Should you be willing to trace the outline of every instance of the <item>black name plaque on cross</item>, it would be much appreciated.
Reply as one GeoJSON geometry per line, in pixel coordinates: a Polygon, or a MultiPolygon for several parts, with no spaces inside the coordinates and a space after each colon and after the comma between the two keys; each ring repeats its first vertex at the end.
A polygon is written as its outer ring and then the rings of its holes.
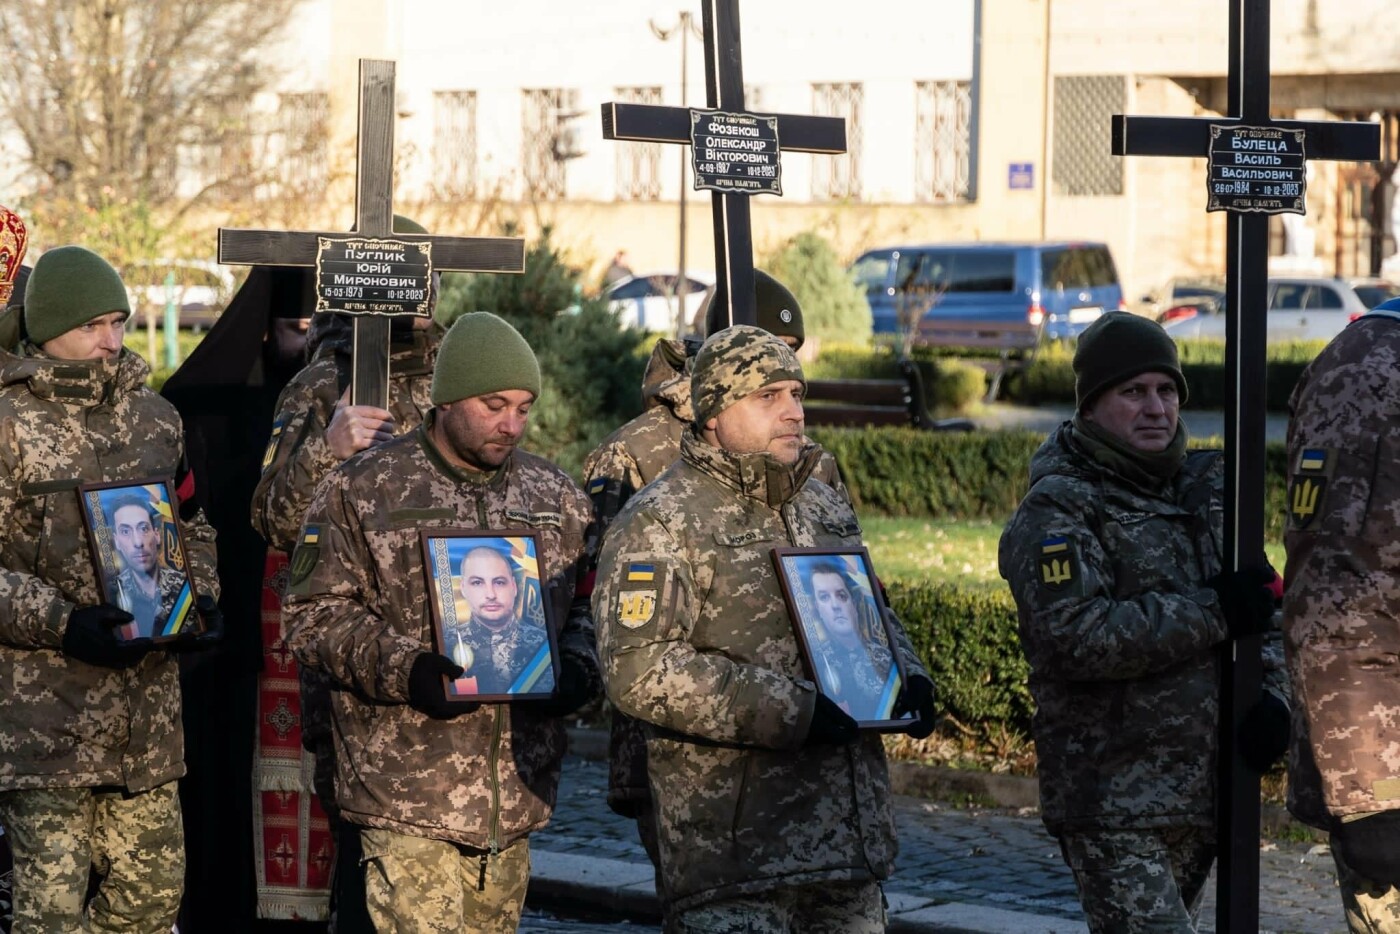
{"type": "Polygon", "coordinates": [[[691,110],[692,163],[695,190],[705,189],[735,194],[771,193],[781,195],[781,169],[777,117],[752,114],[705,110],[691,110]]]}
{"type": "Polygon", "coordinates": [[[1207,210],[1274,214],[1285,213],[1306,214],[1306,130],[1263,126],[1211,125],[1208,158],[1209,197],[1207,210]]]}
{"type": "Polygon", "coordinates": [[[427,317],[430,313],[429,301],[432,287],[432,243],[375,238],[339,238],[319,237],[316,262],[317,312],[328,311],[350,315],[399,314],[427,317]]]}

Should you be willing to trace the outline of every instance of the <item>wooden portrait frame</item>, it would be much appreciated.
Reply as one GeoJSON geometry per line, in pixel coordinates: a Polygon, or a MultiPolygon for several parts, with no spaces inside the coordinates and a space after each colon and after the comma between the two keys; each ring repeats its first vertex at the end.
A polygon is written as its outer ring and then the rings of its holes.
{"type": "Polygon", "coordinates": [[[893,732],[906,730],[916,719],[916,715],[893,716],[894,705],[907,677],[867,548],[859,547],[805,548],[772,548],[772,558],[809,677],[816,683],[818,691],[841,706],[865,730],[893,732]],[[848,594],[848,608],[844,613],[831,602],[821,601],[830,608],[825,618],[814,590],[813,576],[840,577],[829,592],[848,594]],[[842,638],[831,632],[832,624],[850,627],[842,638]]]}
{"type": "MultiPolygon", "coordinates": [[[[495,703],[550,699],[556,695],[560,672],[559,652],[548,586],[539,576],[539,534],[529,530],[494,530],[439,528],[420,530],[426,588],[435,649],[466,669],[459,679],[442,678],[446,700],[474,703],[495,703]],[[498,676],[479,642],[467,644],[474,631],[489,627],[471,625],[470,597],[462,587],[461,568],[468,554],[482,549],[492,550],[503,560],[513,580],[510,614],[518,620],[530,619],[521,629],[542,628],[543,641],[532,635],[512,653],[517,656],[505,677],[498,676]]],[[[487,612],[499,611],[487,602],[487,612]]]]}
{"type": "MultiPolygon", "coordinates": [[[[130,507],[144,506],[152,523],[151,531],[156,535],[154,565],[157,605],[149,622],[139,619],[117,630],[120,639],[150,638],[159,644],[201,633],[205,628],[196,608],[198,593],[188,559],[185,536],[179,519],[179,504],[169,478],[142,479],[79,485],[78,492],[90,550],[102,600],[130,612],[139,609],[132,596],[135,591],[126,574],[133,564],[119,544],[114,512],[130,507]]],[[[144,557],[144,549],[133,552],[144,557]]]]}

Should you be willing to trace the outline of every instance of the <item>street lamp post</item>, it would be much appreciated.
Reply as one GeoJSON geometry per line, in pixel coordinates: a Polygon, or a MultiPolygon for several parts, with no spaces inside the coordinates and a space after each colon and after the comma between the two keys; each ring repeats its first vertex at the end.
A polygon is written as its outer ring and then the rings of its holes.
{"type": "MultiPolygon", "coordinates": [[[[683,337],[687,326],[684,294],[688,293],[686,273],[686,257],[687,167],[686,150],[682,149],[680,153],[679,196],[679,252],[677,275],[673,291],[676,301],[676,337],[683,337]]],[[[659,28],[654,20],[649,20],[649,27],[659,40],[668,41],[673,35],[679,35],[681,52],[680,104],[683,108],[687,106],[688,41],[690,35],[703,39],[703,34],[694,23],[692,14],[688,11],[680,11],[678,24],[668,29],[659,28]]]]}

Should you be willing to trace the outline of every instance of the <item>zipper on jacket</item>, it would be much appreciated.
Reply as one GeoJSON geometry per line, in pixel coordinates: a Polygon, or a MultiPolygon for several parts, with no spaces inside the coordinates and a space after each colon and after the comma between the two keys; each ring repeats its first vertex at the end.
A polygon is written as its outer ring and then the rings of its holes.
{"type": "MultiPolygon", "coordinates": [[[[491,790],[492,798],[490,828],[488,839],[489,853],[490,857],[497,857],[499,850],[500,786],[497,772],[500,744],[503,732],[501,710],[504,705],[496,704],[493,708],[493,731],[488,764],[491,778],[491,790]]],[[[487,854],[482,854],[478,891],[484,891],[487,854]]]]}

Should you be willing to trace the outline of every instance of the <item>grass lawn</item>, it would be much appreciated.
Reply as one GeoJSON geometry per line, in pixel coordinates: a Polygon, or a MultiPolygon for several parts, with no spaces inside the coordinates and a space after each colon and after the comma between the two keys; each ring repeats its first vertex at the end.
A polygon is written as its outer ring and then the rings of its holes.
{"type": "MultiPolygon", "coordinates": [[[[1003,525],[987,520],[940,522],[924,519],[860,516],[864,536],[877,572],[885,579],[917,579],[993,588],[1005,586],[997,570],[997,549],[1003,525]]],[[[1281,571],[1284,566],[1283,543],[1271,542],[1264,547],[1272,565],[1281,571]]]]}

